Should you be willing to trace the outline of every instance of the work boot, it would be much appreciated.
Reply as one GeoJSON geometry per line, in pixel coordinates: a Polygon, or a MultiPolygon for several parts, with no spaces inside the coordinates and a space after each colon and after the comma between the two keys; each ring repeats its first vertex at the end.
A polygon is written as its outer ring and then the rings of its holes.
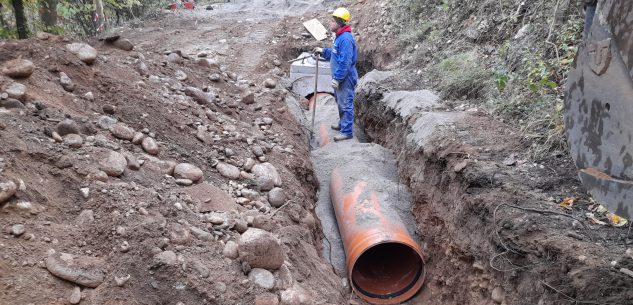
{"type": "Polygon", "coordinates": [[[338,123],[336,124],[331,125],[331,129],[338,131],[340,131],[340,126],[338,123]]]}
{"type": "Polygon", "coordinates": [[[354,138],[353,137],[352,135],[339,134],[333,137],[334,141],[342,141],[350,139],[354,138]]]}

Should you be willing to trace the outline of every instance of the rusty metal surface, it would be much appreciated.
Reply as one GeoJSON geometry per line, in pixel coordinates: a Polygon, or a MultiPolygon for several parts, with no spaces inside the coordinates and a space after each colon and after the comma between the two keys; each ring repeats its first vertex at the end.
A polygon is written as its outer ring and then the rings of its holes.
{"type": "Polygon", "coordinates": [[[568,77],[564,119],[571,153],[576,165],[581,171],[580,177],[584,185],[593,197],[621,216],[631,218],[633,209],[633,198],[629,195],[631,191],[628,182],[633,179],[633,83],[631,79],[633,59],[633,0],[605,0],[600,4],[588,37],[581,45],[573,68],[568,77]]]}
{"type": "Polygon", "coordinates": [[[588,189],[592,190],[592,196],[600,202],[607,203],[613,203],[609,207],[612,212],[620,216],[626,217],[630,219],[630,216],[633,215],[630,204],[626,204],[633,201],[633,182],[626,180],[615,179],[593,169],[584,169],[580,171],[580,177],[583,183],[588,189]]]}

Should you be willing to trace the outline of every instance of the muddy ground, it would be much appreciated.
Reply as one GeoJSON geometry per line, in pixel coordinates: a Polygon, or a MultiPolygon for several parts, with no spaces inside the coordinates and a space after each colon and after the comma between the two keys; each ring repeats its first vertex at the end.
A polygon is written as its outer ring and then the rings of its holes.
{"type": "MultiPolygon", "coordinates": [[[[18,108],[0,108],[0,182],[14,180],[16,194],[0,205],[0,304],[285,304],[336,304],[363,303],[350,293],[348,284],[323,257],[323,229],[315,211],[318,184],[311,161],[308,131],[288,112],[288,91],[281,86],[290,59],[318,44],[305,35],[300,23],[314,16],[325,19],[327,7],[295,0],[290,7],[271,1],[239,2],[204,10],[171,12],[115,31],[136,45],[133,51],[125,51],[96,40],[88,42],[99,51],[95,63],[88,65],[65,47],[72,39],[54,36],[0,42],[0,63],[20,57],[34,62],[36,71],[26,80],[0,76],[2,91],[15,82],[25,84],[27,92],[18,108]],[[132,138],[102,127],[113,119],[133,129],[132,138]],[[81,146],[75,137],[56,138],[61,121],[72,119],[71,134],[80,134],[81,146]],[[157,141],[158,151],[135,143],[136,134],[157,141]],[[176,174],[173,165],[188,162],[203,173],[200,181],[196,169],[176,174]],[[60,72],[65,72],[75,85],[71,91],[60,84],[60,72]]],[[[592,204],[577,180],[575,168],[566,155],[536,163],[528,160],[519,130],[473,107],[457,107],[439,100],[427,103],[428,93],[413,93],[414,109],[403,113],[384,98],[393,92],[429,89],[402,75],[414,75],[414,71],[400,70],[398,51],[380,29],[380,22],[392,22],[387,14],[374,15],[386,2],[357,1],[351,7],[356,17],[361,49],[365,48],[360,64],[363,74],[377,68],[395,70],[395,76],[359,87],[357,117],[372,141],[393,151],[401,179],[410,189],[417,232],[427,256],[427,285],[409,304],[629,304],[633,282],[620,268],[633,269],[633,260],[624,253],[629,246],[628,229],[593,224],[583,216],[592,204]],[[560,208],[559,204],[566,196],[579,198],[571,209],[560,208]]]]}

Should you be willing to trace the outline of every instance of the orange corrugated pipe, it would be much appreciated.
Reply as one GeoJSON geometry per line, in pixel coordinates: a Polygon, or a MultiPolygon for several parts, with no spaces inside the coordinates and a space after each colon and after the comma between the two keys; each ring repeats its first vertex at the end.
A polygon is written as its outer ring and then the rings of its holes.
{"type": "Polygon", "coordinates": [[[315,98],[317,99],[324,96],[332,95],[333,94],[323,92],[319,92],[316,94],[316,98],[314,94],[312,94],[308,100],[308,110],[310,110],[311,111],[313,106],[315,102],[315,98]]]}
{"type": "MultiPolygon", "coordinates": [[[[329,144],[331,142],[330,137],[328,130],[328,127],[324,124],[320,124],[319,129],[319,146],[322,147],[329,144]]],[[[313,108],[315,103],[318,98],[330,95],[332,94],[322,92],[318,92],[315,96],[314,93],[308,100],[308,108],[311,112],[313,108]]]]}
{"type": "Polygon", "coordinates": [[[319,146],[322,147],[331,143],[330,138],[328,130],[328,127],[324,124],[320,124],[319,131],[319,137],[320,141],[319,142],[319,146]]]}
{"type": "Polygon", "coordinates": [[[343,182],[337,168],[331,173],[330,194],[346,255],[346,263],[349,280],[354,291],[359,297],[373,304],[398,304],[411,298],[419,291],[425,281],[425,264],[420,246],[413,239],[397,215],[392,213],[386,213],[379,201],[376,193],[369,188],[367,181],[347,181],[343,182]]]}

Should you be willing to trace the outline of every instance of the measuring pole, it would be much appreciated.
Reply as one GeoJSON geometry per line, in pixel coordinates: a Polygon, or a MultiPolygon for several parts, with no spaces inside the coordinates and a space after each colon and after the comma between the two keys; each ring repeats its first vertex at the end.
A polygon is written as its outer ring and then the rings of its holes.
{"type": "Polygon", "coordinates": [[[316,64],[315,82],[313,98],[314,101],[312,107],[312,116],[311,133],[311,137],[314,138],[314,131],[315,117],[316,111],[317,97],[318,87],[319,67],[319,57],[318,53],[315,53],[314,56],[316,64]]]}

